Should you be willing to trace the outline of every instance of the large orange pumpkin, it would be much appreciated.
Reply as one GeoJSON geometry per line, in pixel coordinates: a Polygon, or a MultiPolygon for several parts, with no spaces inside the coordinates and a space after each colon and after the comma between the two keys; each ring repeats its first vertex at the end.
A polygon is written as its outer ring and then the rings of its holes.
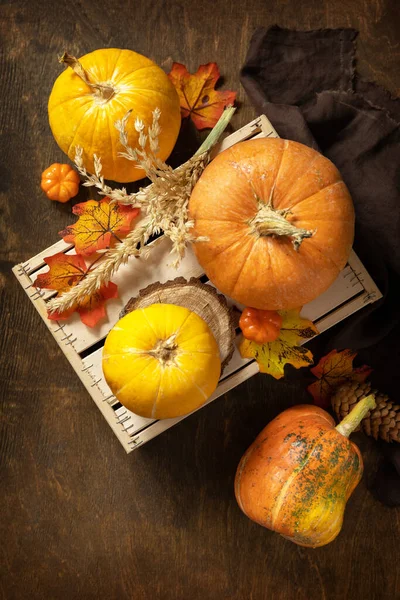
{"type": "Polygon", "coordinates": [[[208,239],[194,244],[195,253],[206,274],[219,290],[242,304],[260,309],[274,310],[291,309],[304,305],[318,296],[331,285],[347,262],[353,241],[354,231],[354,209],[348,190],[335,166],[318,152],[298,143],[286,140],[265,138],[241,142],[221,153],[208,165],[194,188],[189,205],[190,216],[194,221],[194,234],[208,239]]]}
{"type": "Polygon", "coordinates": [[[152,113],[157,107],[161,110],[160,122],[161,132],[159,136],[159,157],[164,160],[168,157],[174,146],[179,132],[181,122],[179,97],[173,85],[163,70],[148,58],[130,50],[110,48],[97,50],[82,57],[78,60],[66,53],[62,59],[69,67],[56,79],[50,96],[48,106],[50,127],[57,143],[64,152],[74,161],[76,146],[82,146],[84,167],[90,172],[94,171],[93,159],[94,153],[101,158],[104,178],[122,182],[134,181],[144,177],[144,171],[138,168],[136,163],[118,155],[124,149],[119,140],[119,133],[115,128],[115,122],[121,119],[132,109],[132,114],[126,125],[129,144],[133,148],[137,145],[139,133],[135,128],[135,120],[140,119],[147,126],[151,126],[153,118],[152,113]]]}

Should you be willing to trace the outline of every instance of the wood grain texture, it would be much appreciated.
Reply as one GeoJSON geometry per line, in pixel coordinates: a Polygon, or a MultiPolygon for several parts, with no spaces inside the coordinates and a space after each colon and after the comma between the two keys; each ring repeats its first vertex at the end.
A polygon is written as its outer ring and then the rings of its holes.
{"type": "MultiPolygon", "coordinates": [[[[365,457],[365,476],[349,502],[342,533],[332,545],[313,551],[296,546],[247,520],[236,506],[232,482],[239,459],[259,431],[284,408],[307,399],[303,374],[291,374],[281,383],[258,375],[128,457],[81,385],[11,273],[11,267],[54,242],[56,233],[71,222],[70,207],[51,204],[40,191],[40,173],[52,162],[65,160],[50,134],[47,118],[47,98],[60,68],[56,58],[65,49],[78,56],[99,47],[128,47],[151,57],[168,70],[173,60],[185,63],[192,72],[201,63],[217,60],[228,89],[238,89],[241,106],[232,123],[237,128],[256,116],[239,85],[238,74],[255,26],[275,24],[295,28],[350,26],[360,29],[358,52],[360,73],[398,94],[400,83],[398,66],[400,53],[398,4],[396,0],[252,0],[193,3],[174,0],[95,2],[91,0],[73,0],[62,4],[45,0],[17,0],[2,3],[0,15],[1,42],[0,181],[0,229],[1,389],[0,452],[2,464],[1,555],[1,592],[5,600],[43,599],[164,600],[313,600],[360,599],[392,600],[400,597],[400,579],[394,563],[400,537],[399,514],[377,502],[368,490],[379,456],[375,443],[358,433],[355,437],[365,457]]],[[[399,383],[398,374],[385,373],[385,355],[396,347],[399,331],[379,346],[376,366],[382,377],[399,383]]],[[[84,188],[74,202],[89,197],[84,188]]],[[[183,155],[186,141],[177,150],[183,155]]]]}

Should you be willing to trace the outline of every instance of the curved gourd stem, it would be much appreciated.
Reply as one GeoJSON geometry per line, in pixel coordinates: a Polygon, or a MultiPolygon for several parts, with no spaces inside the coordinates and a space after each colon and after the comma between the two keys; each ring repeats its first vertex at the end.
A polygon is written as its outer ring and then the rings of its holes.
{"type": "Polygon", "coordinates": [[[208,151],[218,142],[220,137],[227,126],[236,110],[236,108],[230,105],[231,106],[226,107],[218,121],[206,139],[201,145],[195,153],[194,156],[198,156],[208,151]]]}
{"type": "Polygon", "coordinates": [[[65,51],[64,54],[60,57],[59,62],[63,63],[72,68],[75,73],[84,81],[84,83],[94,90],[97,97],[105,102],[109,100],[113,97],[115,93],[115,89],[110,85],[102,83],[94,83],[90,81],[87,71],[83,67],[79,60],[65,51]]]}
{"type": "Polygon", "coordinates": [[[376,406],[375,396],[371,394],[359,401],[351,411],[339,424],[335,429],[344,436],[347,437],[355,430],[370,410],[374,409],[376,406]]]}

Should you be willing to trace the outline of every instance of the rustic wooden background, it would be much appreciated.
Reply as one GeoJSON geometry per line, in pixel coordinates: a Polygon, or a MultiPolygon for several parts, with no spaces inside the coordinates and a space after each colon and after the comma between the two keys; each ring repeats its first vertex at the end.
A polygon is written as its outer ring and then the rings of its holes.
{"type": "MultiPolygon", "coordinates": [[[[318,550],[303,549],[252,523],[240,513],[233,496],[233,478],[239,458],[261,428],[285,407],[309,399],[295,376],[279,383],[258,375],[128,457],[82,386],[11,273],[11,267],[56,241],[58,231],[71,222],[70,206],[51,204],[39,189],[40,172],[51,163],[64,158],[54,142],[47,121],[47,98],[60,68],[56,57],[65,49],[78,56],[99,47],[128,47],[151,57],[168,70],[173,60],[185,63],[191,71],[203,62],[218,61],[227,88],[238,89],[241,107],[233,122],[237,128],[256,116],[239,85],[239,71],[255,26],[276,24],[292,28],[352,26],[358,29],[358,72],[383,85],[395,95],[399,90],[400,25],[398,0],[257,0],[193,2],[177,0],[96,1],[15,0],[1,3],[1,164],[0,277],[2,401],[1,432],[2,485],[1,588],[4,599],[30,599],[241,600],[400,599],[399,556],[399,514],[376,501],[368,489],[380,458],[375,443],[359,434],[355,436],[365,456],[366,475],[349,502],[342,533],[333,544],[318,550]]],[[[377,353],[383,366],[384,347],[377,353]]]]}

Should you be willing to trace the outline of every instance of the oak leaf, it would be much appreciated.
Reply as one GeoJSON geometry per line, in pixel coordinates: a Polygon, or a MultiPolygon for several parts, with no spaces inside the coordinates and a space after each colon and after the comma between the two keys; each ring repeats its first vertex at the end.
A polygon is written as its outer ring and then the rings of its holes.
{"type": "Polygon", "coordinates": [[[286,364],[290,364],[296,368],[312,365],[313,361],[313,356],[311,351],[300,345],[309,339],[318,334],[318,331],[312,322],[300,317],[300,309],[286,311],[278,311],[282,318],[282,325],[279,336],[275,341],[261,344],[243,338],[239,347],[240,353],[243,358],[253,358],[257,361],[260,372],[272,375],[276,379],[281,379],[284,375],[284,368],[286,364]]]}
{"type": "Polygon", "coordinates": [[[109,198],[107,197],[99,201],[91,200],[78,204],[73,207],[73,213],[80,216],[75,224],[69,226],[59,233],[65,242],[74,244],[76,253],[85,256],[89,256],[99,250],[111,247],[116,242],[120,242],[122,237],[126,235],[131,229],[131,222],[136,218],[140,211],[136,208],[116,203],[111,203],[109,198]]]}
{"type": "Polygon", "coordinates": [[[314,403],[323,408],[328,408],[330,405],[330,399],[337,387],[347,382],[353,381],[364,382],[372,372],[372,368],[366,365],[357,368],[353,368],[353,361],[358,353],[348,349],[341,351],[333,350],[321,359],[317,365],[310,370],[318,379],[307,388],[314,399],[314,403]]]}
{"type": "Polygon", "coordinates": [[[214,87],[220,77],[220,73],[217,65],[215,62],[199,66],[197,72],[193,74],[189,73],[184,65],[174,61],[169,77],[176,89],[180,98],[181,114],[182,118],[189,117],[191,118],[197,129],[213,128],[221,115],[225,107],[234,103],[236,96],[236,92],[227,90],[223,91],[216,91],[214,87]]]}
{"type": "MultiPolygon", "coordinates": [[[[37,288],[42,289],[56,290],[59,294],[67,291],[82,280],[90,269],[86,264],[82,256],[70,254],[70,255],[61,252],[52,256],[44,258],[45,263],[50,267],[48,271],[38,275],[33,285],[37,288]]],[[[92,295],[87,297],[77,306],[73,306],[69,309],[63,312],[49,312],[47,317],[51,320],[64,320],[70,317],[73,312],[78,312],[83,323],[90,327],[94,327],[100,319],[106,316],[105,301],[118,296],[116,284],[110,282],[104,285],[92,295]]]]}

